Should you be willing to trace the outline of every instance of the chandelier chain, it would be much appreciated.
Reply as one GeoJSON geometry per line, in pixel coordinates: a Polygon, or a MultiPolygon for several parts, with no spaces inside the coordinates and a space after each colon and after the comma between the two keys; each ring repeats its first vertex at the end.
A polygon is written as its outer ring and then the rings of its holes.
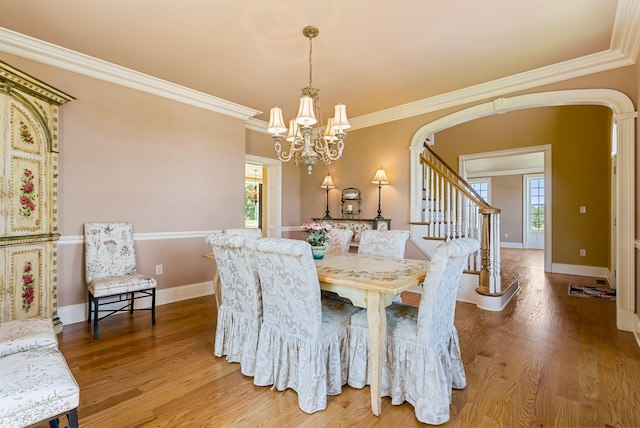
{"type": "Polygon", "coordinates": [[[309,37],[309,87],[312,87],[312,39],[313,38],[309,37]]]}

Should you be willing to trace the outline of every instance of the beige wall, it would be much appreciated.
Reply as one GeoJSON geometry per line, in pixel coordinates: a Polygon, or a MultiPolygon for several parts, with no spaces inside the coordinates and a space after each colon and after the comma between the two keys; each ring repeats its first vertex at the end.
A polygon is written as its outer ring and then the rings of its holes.
{"type": "Polygon", "coordinates": [[[508,175],[504,176],[497,176],[491,177],[491,205],[501,209],[500,222],[500,234],[502,242],[523,243],[523,175],[508,175]],[[508,234],[507,238],[504,234],[508,234]]]}
{"type": "MultiPolygon", "coordinates": [[[[563,106],[520,110],[486,117],[459,125],[436,134],[434,150],[452,167],[457,168],[459,156],[484,152],[543,145],[552,145],[552,262],[564,264],[609,267],[610,230],[609,223],[610,201],[609,197],[610,179],[609,166],[611,113],[608,108],[597,106],[563,106]],[[580,205],[587,206],[587,214],[579,214],[580,205]],[[587,257],[579,257],[580,248],[587,249],[587,257]]],[[[510,216],[505,212],[511,204],[500,206],[492,196],[492,205],[504,210],[501,218],[510,216]]],[[[514,207],[521,214],[522,208],[514,207]]]]}
{"type": "MultiPolygon", "coordinates": [[[[60,124],[59,231],[63,237],[82,235],[82,223],[92,221],[132,221],[136,232],[157,233],[212,230],[243,225],[243,183],[245,148],[245,130],[243,121],[155,96],[2,53],[0,59],[74,96],[75,100],[60,108],[60,124]]],[[[211,281],[214,265],[200,255],[210,250],[201,238],[140,241],[136,243],[140,272],[155,275],[155,264],[163,264],[164,275],[157,276],[159,289],[211,281]]],[[[64,238],[59,248],[59,307],[87,302],[81,244],[64,244],[64,238]]]]}

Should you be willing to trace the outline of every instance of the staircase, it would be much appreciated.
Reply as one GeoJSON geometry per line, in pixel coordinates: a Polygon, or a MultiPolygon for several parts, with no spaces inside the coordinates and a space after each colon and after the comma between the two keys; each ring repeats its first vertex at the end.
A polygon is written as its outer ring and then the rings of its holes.
{"type": "Polygon", "coordinates": [[[491,206],[457,173],[449,166],[425,143],[423,152],[420,156],[421,183],[422,183],[419,219],[410,223],[411,240],[430,258],[438,244],[444,241],[466,237],[477,239],[481,245],[480,251],[469,257],[458,292],[458,300],[476,304],[480,308],[495,311],[502,310],[518,290],[520,274],[514,273],[502,273],[500,266],[500,209],[491,206]]]}

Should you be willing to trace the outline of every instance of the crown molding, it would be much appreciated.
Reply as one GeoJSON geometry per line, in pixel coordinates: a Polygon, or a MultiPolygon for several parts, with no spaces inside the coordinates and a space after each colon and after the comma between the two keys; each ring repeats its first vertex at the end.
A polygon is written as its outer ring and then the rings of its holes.
{"type": "MultiPolygon", "coordinates": [[[[512,93],[540,86],[634,64],[634,60],[630,56],[617,51],[608,50],[575,59],[472,86],[382,110],[350,119],[351,131],[420,115],[456,106],[488,99],[499,97],[505,94],[512,93]]],[[[266,133],[267,122],[254,119],[252,126],[254,130],[266,133]]]]}
{"type": "Polygon", "coordinates": [[[354,118],[350,121],[353,129],[364,128],[384,123],[411,117],[460,105],[498,97],[502,95],[595,73],[630,65],[634,63],[628,56],[611,50],[598,53],[529,71],[435,96],[383,110],[354,118]]]}
{"type": "Polygon", "coordinates": [[[619,0],[615,18],[611,41],[610,50],[622,52],[631,59],[634,63],[637,61],[640,50],[640,2],[633,0],[619,0]]]}
{"type": "Polygon", "coordinates": [[[208,94],[179,85],[133,70],[56,45],[4,28],[0,26],[0,51],[6,52],[88,76],[156,95],[239,119],[246,120],[262,112],[208,94]]]}
{"type": "MultiPolygon", "coordinates": [[[[460,105],[498,97],[511,93],[570,79],[635,64],[640,52],[640,0],[619,0],[610,45],[608,50],[468,87],[356,117],[351,119],[352,130],[360,129],[424,114],[460,105]]],[[[0,50],[51,65],[181,102],[244,120],[247,129],[267,134],[267,122],[253,117],[262,112],[210,95],[98,59],[0,27],[0,50]]]]}
{"type": "Polygon", "coordinates": [[[268,133],[266,129],[268,125],[266,121],[254,118],[251,118],[247,120],[245,124],[245,128],[251,130],[264,133],[268,133]]]}

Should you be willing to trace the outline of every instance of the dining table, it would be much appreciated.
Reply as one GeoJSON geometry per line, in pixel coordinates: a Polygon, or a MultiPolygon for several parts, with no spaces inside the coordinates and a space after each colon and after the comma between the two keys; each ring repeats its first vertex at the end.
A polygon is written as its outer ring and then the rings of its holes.
{"type": "MultiPolygon", "coordinates": [[[[369,356],[371,407],[374,415],[379,416],[381,412],[381,386],[384,345],[386,330],[386,307],[392,303],[395,296],[423,282],[431,263],[425,260],[398,258],[351,253],[332,252],[327,251],[322,259],[314,259],[320,284],[322,290],[336,293],[340,296],[351,300],[354,306],[366,309],[369,332],[369,356]]],[[[220,280],[217,270],[213,279],[217,308],[221,305],[220,280]]],[[[203,257],[215,260],[213,253],[205,253],[203,257]]]]}
{"type": "Polygon", "coordinates": [[[387,257],[352,253],[326,252],[323,258],[315,261],[321,289],[336,293],[342,297],[350,299],[354,306],[366,308],[369,332],[369,356],[371,407],[374,415],[379,416],[381,412],[381,391],[382,367],[386,329],[386,307],[392,303],[395,296],[423,282],[431,263],[426,260],[387,257]]]}

